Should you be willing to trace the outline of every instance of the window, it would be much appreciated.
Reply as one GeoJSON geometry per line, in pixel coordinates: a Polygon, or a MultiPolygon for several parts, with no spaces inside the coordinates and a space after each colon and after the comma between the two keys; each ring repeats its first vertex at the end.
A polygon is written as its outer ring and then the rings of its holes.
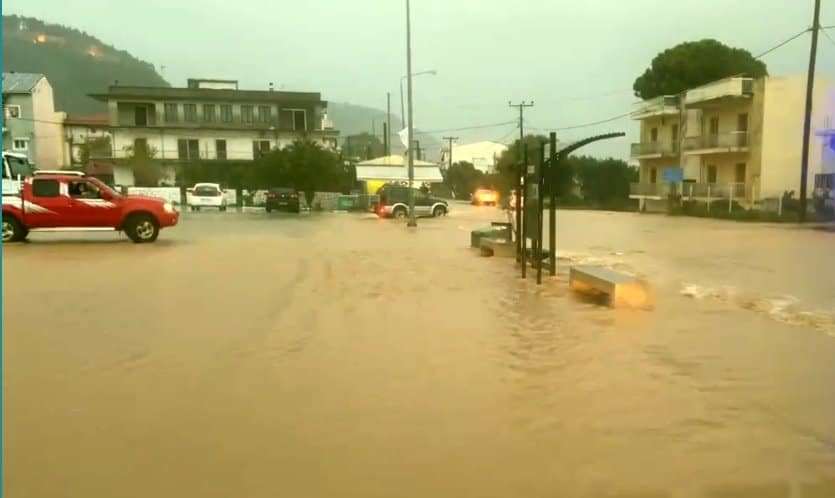
{"type": "Polygon", "coordinates": [[[746,163],[737,163],[735,167],[735,183],[745,183],[746,177],[746,163]]]}
{"type": "Polygon", "coordinates": [[[657,183],[657,169],[653,167],[653,168],[650,169],[650,183],[653,184],[657,183]]]}
{"type": "Polygon", "coordinates": [[[719,133],[719,118],[717,117],[711,117],[709,123],[709,134],[713,136],[718,135],[719,133]]]}
{"type": "MultiPolygon", "coordinates": [[[[33,172],[33,169],[30,163],[25,159],[11,156],[7,156],[6,158],[12,178],[16,178],[19,176],[24,177],[31,176],[33,172]]],[[[3,176],[6,179],[6,172],[4,167],[3,176]]]]}
{"type": "Polygon", "coordinates": [[[174,103],[165,103],[164,106],[164,120],[169,123],[173,123],[178,121],[178,104],[174,103]]]}
{"type": "Polygon", "coordinates": [[[140,157],[149,157],[148,150],[147,139],[143,138],[135,138],[133,146],[134,155],[140,157]]]}
{"type": "Polygon", "coordinates": [[[189,122],[197,122],[197,108],[196,104],[183,104],[184,114],[184,121],[189,122]]]}
{"type": "Polygon", "coordinates": [[[232,106],[229,104],[220,104],[220,113],[221,121],[225,123],[230,123],[233,121],[232,106]]]}
{"type": "Polygon", "coordinates": [[[249,124],[253,123],[253,105],[241,105],[241,121],[245,124],[249,124]]]}
{"type": "Polygon", "coordinates": [[[257,159],[270,152],[270,142],[267,140],[260,140],[258,141],[253,141],[253,158],[257,159]]]}
{"type": "Polygon", "coordinates": [[[293,129],[296,131],[302,131],[307,130],[306,115],[306,110],[292,110],[293,118],[293,129]]]}
{"type": "Polygon", "coordinates": [[[13,150],[16,151],[23,152],[28,151],[29,145],[29,138],[15,138],[13,141],[13,150]]]}
{"type": "Polygon", "coordinates": [[[714,165],[708,165],[707,170],[707,183],[714,184],[717,182],[717,167],[714,165]]]}
{"type": "Polygon", "coordinates": [[[101,198],[100,189],[95,185],[89,182],[81,180],[70,181],[68,190],[69,194],[72,198],[93,199],[97,199],[101,198]]]}
{"type": "Polygon", "coordinates": [[[135,126],[147,126],[148,122],[148,108],[145,106],[135,106],[134,109],[134,122],[135,126]]]}
{"type": "Polygon", "coordinates": [[[45,179],[34,179],[32,185],[32,192],[35,197],[59,197],[59,184],[57,180],[45,179]]]}
{"type": "Polygon", "coordinates": [[[266,105],[259,105],[258,108],[258,123],[269,123],[271,120],[271,107],[266,105]]]}
{"type": "Polygon", "coordinates": [[[672,150],[677,153],[678,150],[679,136],[679,129],[678,124],[673,124],[671,128],[671,138],[672,150]]]}
{"type": "Polygon", "coordinates": [[[4,115],[6,119],[15,118],[20,118],[21,116],[20,105],[9,105],[4,107],[4,115]]]}
{"type": "Polygon", "coordinates": [[[215,111],[215,104],[203,104],[203,120],[206,122],[213,122],[216,120],[215,111]]]}
{"type": "Polygon", "coordinates": [[[199,159],[199,140],[195,139],[178,139],[178,158],[181,160],[194,160],[199,159]]]}
{"type": "Polygon", "coordinates": [[[216,159],[221,160],[227,160],[227,144],[226,140],[219,139],[215,141],[216,151],[216,159]]]}
{"type": "Polygon", "coordinates": [[[658,139],[658,128],[652,128],[650,131],[650,139],[652,143],[656,143],[658,139]]]}

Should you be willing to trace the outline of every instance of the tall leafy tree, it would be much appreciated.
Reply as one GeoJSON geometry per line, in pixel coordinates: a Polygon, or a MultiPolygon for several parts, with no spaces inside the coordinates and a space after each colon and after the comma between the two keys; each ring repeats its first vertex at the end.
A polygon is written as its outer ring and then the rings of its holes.
{"type": "Polygon", "coordinates": [[[633,88],[635,95],[643,99],[648,99],[663,95],[677,94],[691,88],[734,75],[745,75],[751,77],[760,77],[768,74],[766,64],[754,58],[748,50],[729,47],[714,39],[705,39],[699,41],[682,43],[660,53],[653,59],[649,68],[634,81],[633,88]]]}

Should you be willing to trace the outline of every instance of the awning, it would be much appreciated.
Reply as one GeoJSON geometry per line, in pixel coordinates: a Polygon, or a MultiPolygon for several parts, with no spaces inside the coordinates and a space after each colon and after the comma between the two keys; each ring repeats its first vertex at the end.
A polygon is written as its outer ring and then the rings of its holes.
{"type": "MultiPolygon", "coordinates": [[[[408,181],[408,171],[406,166],[361,166],[357,165],[356,170],[357,180],[408,181]]],[[[414,181],[421,182],[442,182],[443,180],[440,170],[437,166],[414,166],[414,181]]]]}
{"type": "MultiPolygon", "coordinates": [[[[408,171],[407,162],[404,156],[400,155],[391,155],[364,161],[357,164],[356,169],[357,180],[366,181],[372,180],[385,181],[408,181],[408,171]]],[[[439,168],[435,163],[424,161],[414,160],[414,181],[435,183],[444,181],[439,168]]]]}

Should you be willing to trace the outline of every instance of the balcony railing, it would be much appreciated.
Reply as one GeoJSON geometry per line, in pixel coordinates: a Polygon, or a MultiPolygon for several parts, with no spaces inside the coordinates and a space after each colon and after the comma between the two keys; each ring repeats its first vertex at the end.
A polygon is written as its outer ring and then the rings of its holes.
{"type": "Polygon", "coordinates": [[[654,116],[665,114],[677,114],[679,111],[679,96],[660,96],[655,98],[635,103],[631,115],[632,119],[643,119],[654,116]]]}
{"type": "Polygon", "coordinates": [[[678,154],[679,147],[677,142],[668,143],[660,142],[648,142],[646,143],[635,143],[631,144],[631,157],[635,158],[647,156],[652,156],[656,155],[661,156],[673,156],[678,154]]]}
{"type": "Polygon", "coordinates": [[[753,90],[753,80],[750,78],[744,78],[736,77],[734,78],[728,78],[707,84],[697,88],[687,91],[685,98],[685,104],[689,106],[728,97],[746,97],[751,95],[753,90]]]}
{"type": "Polygon", "coordinates": [[[737,199],[745,199],[747,194],[747,188],[745,183],[695,183],[687,182],[682,184],[681,189],[681,193],[682,197],[690,199],[694,198],[703,199],[709,198],[714,199],[726,199],[730,198],[737,199]]]}
{"type": "Polygon", "coordinates": [[[722,152],[733,151],[739,151],[747,149],[749,142],[749,133],[746,131],[735,131],[735,132],[720,134],[711,134],[693,137],[687,137],[684,141],[684,150],[692,152],[695,151],[718,149],[722,152]]]}
{"type": "Polygon", "coordinates": [[[671,192],[671,185],[668,183],[632,183],[630,186],[630,196],[647,197],[656,197],[663,198],[668,196],[671,192]]]}
{"type": "Polygon", "coordinates": [[[697,183],[693,182],[673,183],[663,182],[659,183],[631,183],[630,188],[630,197],[650,197],[665,198],[672,194],[680,195],[685,199],[737,199],[742,200],[746,199],[749,190],[745,183],[697,183]]]}

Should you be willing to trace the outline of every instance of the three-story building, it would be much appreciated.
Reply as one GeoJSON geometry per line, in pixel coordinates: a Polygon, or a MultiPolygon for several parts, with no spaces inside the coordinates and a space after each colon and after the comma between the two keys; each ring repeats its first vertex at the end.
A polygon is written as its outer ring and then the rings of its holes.
{"type": "Polygon", "coordinates": [[[335,148],[338,134],[327,116],[327,104],[318,92],[303,92],[240,90],[235,80],[189,79],[186,88],[121,86],[111,86],[106,93],[90,95],[94,98],[106,102],[111,140],[110,157],[115,160],[130,158],[138,148],[147,150],[151,157],[170,168],[196,161],[243,161],[252,160],[273,149],[285,147],[298,139],[311,140],[327,148],[335,148]]]}
{"type": "MultiPolygon", "coordinates": [[[[663,209],[670,194],[680,195],[683,199],[703,201],[732,200],[750,208],[767,199],[775,199],[790,191],[799,192],[802,132],[806,82],[804,76],[752,78],[739,77],[728,78],[686,91],[680,95],[664,96],[638,103],[632,117],[641,123],[640,142],[632,145],[631,157],[640,162],[640,181],[632,186],[631,197],[639,199],[642,209],[663,209]]],[[[813,127],[822,128],[830,111],[829,97],[832,87],[822,79],[815,84],[813,127]]],[[[811,147],[808,191],[814,189],[814,178],[821,166],[821,147],[811,147]]]]}

